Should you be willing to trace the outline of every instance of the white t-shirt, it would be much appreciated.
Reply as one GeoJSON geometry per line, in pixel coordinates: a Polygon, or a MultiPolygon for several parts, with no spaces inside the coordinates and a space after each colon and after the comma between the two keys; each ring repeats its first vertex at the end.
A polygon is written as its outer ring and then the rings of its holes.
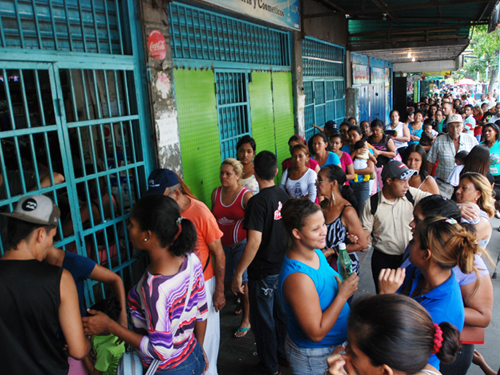
{"type": "Polygon", "coordinates": [[[293,180],[288,177],[288,173],[289,169],[284,172],[281,180],[280,187],[284,189],[291,198],[300,198],[305,196],[309,194],[308,199],[315,203],[317,192],[316,185],[317,175],[314,170],[308,168],[306,172],[301,178],[297,180],[293,180]]]}

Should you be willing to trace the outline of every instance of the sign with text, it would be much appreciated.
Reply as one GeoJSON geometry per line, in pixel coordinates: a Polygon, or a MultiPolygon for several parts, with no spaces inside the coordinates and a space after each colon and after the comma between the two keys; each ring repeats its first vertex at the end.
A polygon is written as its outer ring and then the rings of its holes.
{"type": "Polygon", "coordinates": [[[354,64],[352,66],[352,75],[353,85],[369,84],[370,83],[369,78],[370,78],[369,73],[369,67],[364,65],[360,65],[354,64]]]}
{"type": "Polygon", "coordinates": [[[376,68],[372,67],[371,70],[371,83],[374,84],[384,84],[385,82],[385,73],[384,68],[376,68]]]}
{"type": "Polygon", "coordinates": [[[204,1],[230,10],[241,14],[284,27],[296,30],[300,30],[299,0],[204,0],[204,1]]]}

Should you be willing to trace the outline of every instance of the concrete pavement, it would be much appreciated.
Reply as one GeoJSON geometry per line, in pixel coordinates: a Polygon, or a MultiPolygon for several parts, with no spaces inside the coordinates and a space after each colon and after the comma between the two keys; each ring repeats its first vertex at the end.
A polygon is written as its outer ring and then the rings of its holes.
{"type": "MultiPolygon", "coordinates": [[[[221,313],[221,343],[218,364],[218,371],[220,375],[234,375],[253,374],[252,368],[258,364],[258,358],[254,338],[251,331],[243,338],[236,339],[231,336],[240,324],[241,317],[233,314],[235,306],[235,299],[229,291],[226,295],[228,303],[221,313]]],[[[493,280],[494,298],[493,317],[485,335],[485,345],[477,345],[476,349],[481,352],[490,366],[496,371],[500,366],[500,357],[497,352],[500,347],[500,269],[497,278],[493,280]]],[[[370,265],[372,251],[365,253],[360,253],[361,268],[359,289],[354,298],[356,298],[364,294],[375,294],[370,265]]],[[[500,224],[500,220],[492,218],[493,232],[492,238],[488,246],[488,250],[492,258],[496,261],[500,248],[500,232],[496,231],[500,224]]],[[[479,367],[472,364],[467,375],[479,375],[484,374],[479,367]]],[[[282,375],[291,375],[291,370],[281,367],[282,375]]],[[[494,270],[488,265],[491,275],[494,270]]]]}

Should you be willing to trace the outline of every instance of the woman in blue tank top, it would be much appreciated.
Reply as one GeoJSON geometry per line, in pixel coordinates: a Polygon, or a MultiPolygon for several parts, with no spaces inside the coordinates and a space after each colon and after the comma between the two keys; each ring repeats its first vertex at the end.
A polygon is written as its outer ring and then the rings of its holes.
{"type": "Polygon", "coordinates": [[[359,278],[355,272],[347,280],[341,281],[338,273],[330,267],[320,249],[325,248],[326,230],[325,220],[320,207],[308,200],[300,199],[291,199],[283,206],[282,215],[284,224],[292,243],[286,254],[279,278],[279,289],[289,321],[287,329],[288,333],[285,345],[285,349],[294,374],[311,375],[324,373],[327,358],[335,348],[343,343],[347,337],[347,322],[350,311],[347,301],[357,290],[359,278]]]}

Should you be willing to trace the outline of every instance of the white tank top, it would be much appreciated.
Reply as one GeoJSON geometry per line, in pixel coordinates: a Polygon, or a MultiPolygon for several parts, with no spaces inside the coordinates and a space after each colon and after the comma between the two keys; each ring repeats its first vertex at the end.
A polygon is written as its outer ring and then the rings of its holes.
{"type": "MultiPolygon", "coordinates": [[[[399,137],[404,136],[403,132],[404,124],[403,122],[399,122],[397,126],[394,128],[392,128],[391,124],[387,124],[385,128],[387,130],[396,130],[397,132],[397,137],[399,137]]],[[[391,137],[392,138],[397,149],[398,149],[402,147],[407,147],[409,143],[405,142],[401,142],[391,137]]]]}

